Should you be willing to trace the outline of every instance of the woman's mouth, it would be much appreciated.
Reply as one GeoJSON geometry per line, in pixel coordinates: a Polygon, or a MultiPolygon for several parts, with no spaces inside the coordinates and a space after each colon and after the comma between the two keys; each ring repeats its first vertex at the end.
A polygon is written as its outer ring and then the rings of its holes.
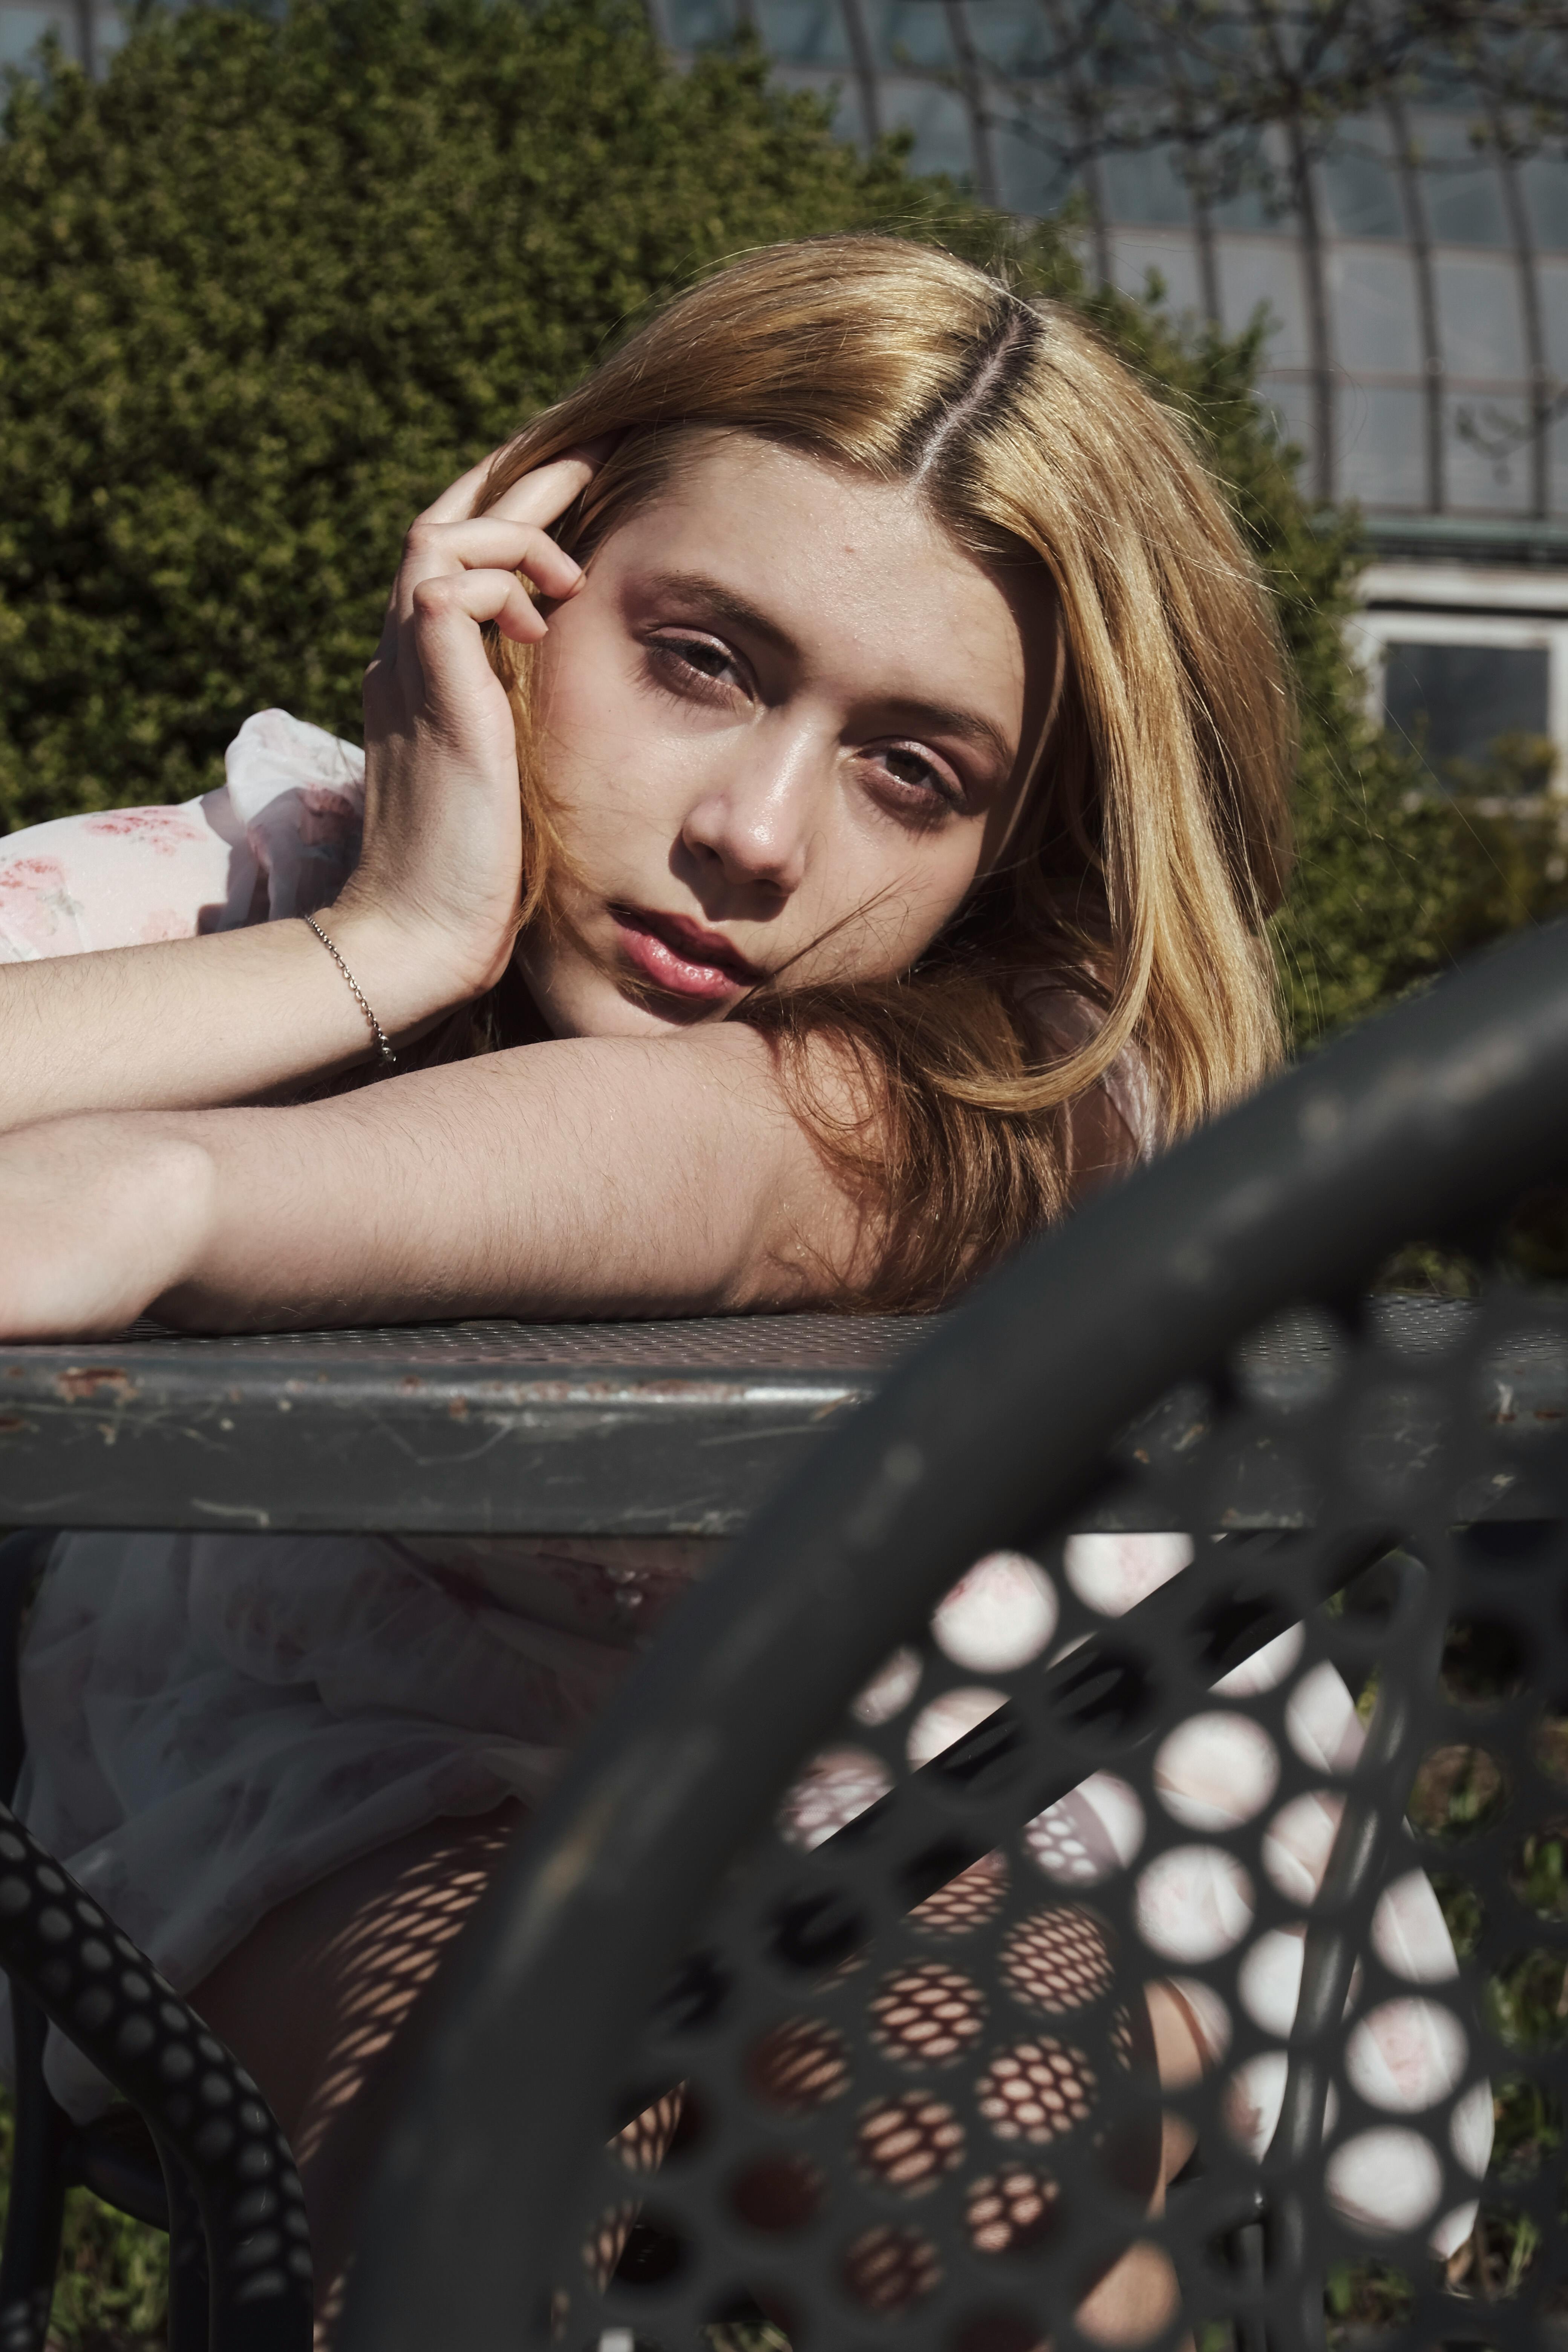
{"type": "Polygon", "coordinates": [[[687,918],[622,905],[613,905],[610,909],[624,953],[640,974],[660,992],[710,1003],[733,1000],[765,976],[739,954],[721,934],[710,931],[687,918]]]}

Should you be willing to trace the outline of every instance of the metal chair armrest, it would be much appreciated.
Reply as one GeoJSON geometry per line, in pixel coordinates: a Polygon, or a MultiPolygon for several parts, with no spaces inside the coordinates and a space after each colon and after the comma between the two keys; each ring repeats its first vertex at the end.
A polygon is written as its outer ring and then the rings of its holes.
{"type": "MultiPolygon", "coordinates": [[[[18,2091],[16,2158],[0,2283],[0,2352],[42,2352],[58,2258],[64,2192],[76,2180],[172,2231],[170,2352],[308,2352],[313,2327],[310,2249],[302,2192],[288,2142],[251,2078],[137,1948],[0,1802],[0,1963],[12,1982],[18,2091]],[[143,2150],[118,2118],[77,2130],[52,2098],[41,2074],[47,2023],[56,2024],[136,2110],[156,2151],[165,2191],[160,2211],[143,2150]]],[[[0,1789],[13,1796],[24,1748],[16,1669],[23,1612],[53,1537],[44,1530],[0,1542],[0,1789]]]]}

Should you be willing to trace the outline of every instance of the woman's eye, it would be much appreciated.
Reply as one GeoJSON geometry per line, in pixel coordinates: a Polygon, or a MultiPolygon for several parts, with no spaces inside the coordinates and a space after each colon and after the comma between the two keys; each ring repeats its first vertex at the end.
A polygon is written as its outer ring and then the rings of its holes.
{"type": "Polygon", "coordinates": [[[964,793],[955,778],[927,757],[910,747],[892,746],[884,748],[873,755],[876,772],[896,788],[889,797],[901,808],[917,814],[936,816],[962,806],[964,793]]]}
{"type": "Polygon", "coordinates": [[[894,750],[884,754],[884,763],[891,774],[901,782],[937,789],[937,780],[929,763],[911,751],[894,750]]]}
{"type": "Polygon", "coordinates": [[[724,645],[704,637],[664,636],[647,640],[647,651],[658,670],[667,678],[676,682],[695,679],[711,683],[724,683],[735,671],[734,656],[724,645]]]}

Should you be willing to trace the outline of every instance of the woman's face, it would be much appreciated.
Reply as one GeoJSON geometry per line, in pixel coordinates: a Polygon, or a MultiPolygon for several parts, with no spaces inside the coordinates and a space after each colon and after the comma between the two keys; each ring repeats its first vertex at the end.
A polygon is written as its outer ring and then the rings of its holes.
{"type": "Polygon", "coordinates": [[[558,893],[566,925],[521,947],[524,974],[550,1030],[562,1036],[653,1034],[721,1014],[763,978],[787,969],[787,982],[893,975],[913,963],[1002,849],[1045,731],[1056,669],[1051,601],[1044,572],[995,577],[958,549],[905,488],[879,486],[759,439],[718,435],[679,468],[664,493],[601,543],[577,596],[553,612],[541,657],[541,754],[561,834],[574,866],[558,893]]]}

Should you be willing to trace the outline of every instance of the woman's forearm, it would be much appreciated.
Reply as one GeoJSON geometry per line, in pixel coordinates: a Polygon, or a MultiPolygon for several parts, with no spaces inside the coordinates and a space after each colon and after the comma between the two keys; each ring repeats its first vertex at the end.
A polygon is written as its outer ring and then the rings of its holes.
{"type": "Polygon", "coordinates": [[[185,1278],[159,1297],[154,1313],[191,1328],[426,1318],[456,1314],[560,1317],[728,1310],[793,1303],[824,1282],[816,1259],[847,1253],[854,1222],[782,1099],[765,1044],[744,1029],[721,1029],[669,1039],[566,1040],[419,1074],[322,1105],[215,1115],[192,1125],[214,1168],[215,1220],[185,1278]]]}
{"type": "Polygon", "coordinates": [[[394,1079],[351,1096],[309,1106],[60,1120],[0,1140],[0,1338],[114,1329],[144,1310],[185,1328],[226,1329],[497,1314],[554,1317],[720,1311],[792,1305],[830,1290],[857,1251],[857,1220],[785,1105],[763,1040],[728,1025],[667,1039],[566,1040],[394,1079]]]}
{"type": "MultiPolygon", "coordinates": [[[[329,954],[302,921],[287,921],[196,939],[0,966],[0,1131],[87,1111],[194,1108],[248,1101],[305,1080],[330,1076],[366,1059],[374,1047],[365,1019],[329,954]]],[[[386,925],[333,911],[321,916],[387,1032],[403,1034],[454,1000],[425,949],[386,925]]]]}

